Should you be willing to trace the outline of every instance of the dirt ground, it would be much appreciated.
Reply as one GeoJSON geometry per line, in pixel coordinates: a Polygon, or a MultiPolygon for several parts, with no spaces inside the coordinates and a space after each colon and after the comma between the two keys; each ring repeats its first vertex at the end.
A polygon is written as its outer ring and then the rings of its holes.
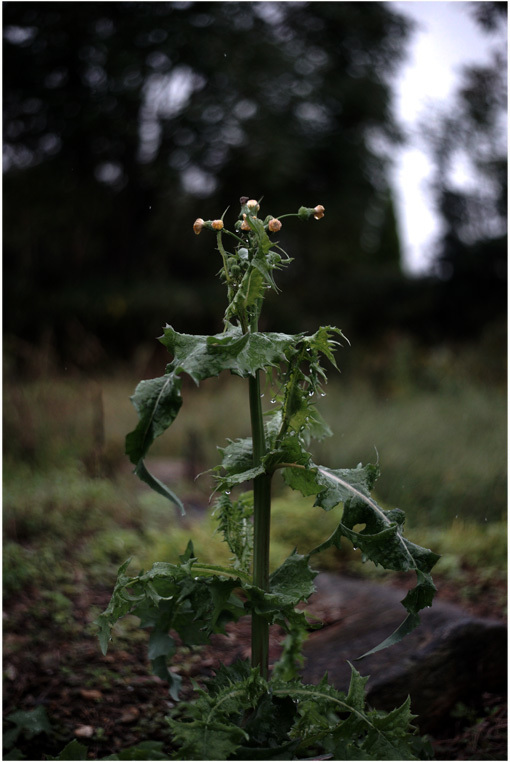
{"type": "MultiPolygon", "coordinates": [[[[51,733],[41,733],[30,739],[21,735],[15,746],[24,756],[6,756],[2,758],[38,760],[57,754],[75,737],[89,747],[89,759],[101,758],[146,739],[163,741],[168,753],[172,748],[165,717],[174,704],[168,694],[166,683],[151,673],[146,654],[146,639],[128,620],[105,657],[101,653],[90,613],[102,610],[108,602],[112,589],[91,589],[84,585],[79,594],[72,597],[71,623],[63,617],[46,617],[40,591],[34,590],[4,604],[4,717],[17,710],[31,710],[43,705],[51,725],[51,733]]],[[[460,707],[443,737],[430,739],[437,760],[507,760],[507,697],[486,694],[483,708],[460,707]]],[[[212,646],[195,650],[181,649],[178,653],[175,667],[183,677],[183,698],[192,696],[191,677],[197,679],[211,673],[219,662],[249,656],[250,635],[248,622],[242,620],[230,628],[230,638],[214,636],[212,646]]],[[[505,585],[473,585],[476,595],[466,596],[466,584],[459,588],[454,582],[437,580],[438,597],[462,606],[472,614],[504,620],[505,585]]],[[[277,657],[279,632],[272,632],[271,657],[277,657]]]]}

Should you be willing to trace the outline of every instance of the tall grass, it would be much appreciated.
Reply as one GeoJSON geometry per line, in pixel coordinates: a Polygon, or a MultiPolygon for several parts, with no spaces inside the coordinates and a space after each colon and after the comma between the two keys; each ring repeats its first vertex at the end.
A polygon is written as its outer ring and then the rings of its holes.
{"type": "MultiPolygon", "coordinates": [[[[4,582],[9,589],[71,575],[72,562],[81,565],[98,578],[113,573],[115,564],[134,553],[133,567],[146,566],[156,560],[175,560],[184,549],[191,528],[202,556],[215,558],[228,551],[218,538],[212,545],[204,514],[212,486],[206,475],[193,482],[192,477],[218,463],[217,445],[224,445],[227,439],[249,435],[249,423],[243,379],[228,376],[206,381],[198,390],[191,382],[184,382],[183,407],[170,431],[155,443],[150,463],[178,490],[192,510],[182,523],[171,506],[136,479],[124,453],[124,436],[136,425],[137,416],[129,400],[136,384],[134,372],[93,381],[75,376],[44,378],[24,384],[7,379],[4,384],[4,582]]],[[[506,539],[506,394],[503,385],[485,385],[480,377],[475,381],[460,361],[436,355],[417,378],[408,356],[400,347],[401,358],[383,378],[361,366],[329,382],[319,406],[335,435],[312,447],[315,461],[331,467],[351,467],[379,459],[382,474],[376,485],[377,498],[388,506],[398,506],[406,510],[409,536],[443,554],[454,569],[467,552],[475,565],[500,564],[506,539]]],[[[273,549],[275,565],[298,543],[300,552],[311,549],[318,521],[323,536],[336,517],[310,507],[314,501],[289,492],[279,477],[274,478],[273,549]]],[[[322,563],[333,569],[353,560],[330,551],[322,563]]],[[[266,388],[263,402],[270,408],[271,391],[266,388]]]]}
{"type": "MultiPolygon", "coordinates": [[[[350,467],[379,459],[381,475],[375,489],[381,501],[403,508],[415,524],[440,526],[456,518],[481,522],[501,520],[506,514],[506,446],[507,426],[505,390],[497,387],[488,388],[457,378],[434,389],[413,387],[389,394],[354,378],[330,381],[319,407],[335,434],[312,448],[315,460],[331,467],[350,467]]],[[[27,476],[20,480],[16,470],[22,462],[35,472],[78,463],[94,475],[94,468],[109,476],[130,471],[124,452],[124,436],[138,421],[129,399],[135,384],[124,378],[107,378],[97,382],[59,378],[23,385],[6,383],[4,387],[4,485],[8,491],[14,478],[22,490],[27,476]]],[[[247,436],[249,427],[244,385],[237,377],[222,377],[204,382],[199,389],[187,382],[183,390],[183,406],[172,428],[156,442],[151,456],[158,459],[193,460],[195,471],[205,471],[218,462],[217,446],[225,444],[227,437],[247,436]]],[[[270,393],[267,389],[264,402],[270,407],[270,393]]],[[[207,490],[207,479],[198,482],[207,490]]]]}
{"type": "Polygon", "coordinates": [[[320,446],[321,454],[329,464],[353,464],[379,459],[381,474],[375,490],[384,502],[403,508],[415,524],[440,526],[457,518],[482,522],[504,519],[506,513],[506,395],[493,389],[490,393],[478,386],[465,384],[455,389],[447,388],[436,391],[420,391],[397,396],[376,396],[368,387],[361,385],[344,390],[334,383],[323,403],[324,414],[336,434],[320,446]]]}

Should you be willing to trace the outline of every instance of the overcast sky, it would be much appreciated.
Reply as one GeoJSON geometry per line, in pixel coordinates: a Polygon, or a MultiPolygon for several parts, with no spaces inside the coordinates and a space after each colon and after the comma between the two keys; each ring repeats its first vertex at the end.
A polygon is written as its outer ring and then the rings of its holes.
{"type": "MultiPolygon", "coordinates": [[[[397,101],[397,113],[412,135],[413,129],[430,104],[445,101],[456,88],[463,65],[488,62],[491,51],[502,38],[502,34],[486,34],[473,19],[469,9],[470,2],[443,2],[439,0],[405,0],[390,3],[396,10],[411,17],[417,24],[411,39],[408,60],[402,67],[396,81],[397,101]]],[[[396,199],[405,270],[411,273],[419,273],[427,270],[432,253],[432,245],[440,230],[427,186],[431,176],[431,166],[428,158],[416,138],[400,155],[395,167],[396,199]]]]}

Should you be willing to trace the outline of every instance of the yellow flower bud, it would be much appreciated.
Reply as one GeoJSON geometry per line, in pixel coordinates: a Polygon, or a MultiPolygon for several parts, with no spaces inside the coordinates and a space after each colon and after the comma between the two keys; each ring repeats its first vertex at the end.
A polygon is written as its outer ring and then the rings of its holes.
{"type": "Polygon", "coordinates": [[[204,226],[204,220],[201,218],[197,218],[193,224],[193,228],[195,235],[199,235],[202,230],[204,226]]]}
{"type": "Polygon", "coordinates": [[[325,208],[321,205],[317,205],[314,209],[315,215],[314,213],[314,218],[318,220],[324,217],[325,208]]]}
{"type": "Polygon", "coordinates": [[[282,226],[282,225],[281,221],[275,218],[273,218],[269,221],[268,226],[268,230],[271,232],[276,232],[280,230],[282,226]]]}
{"type": "Polygon", "coordinates": [[[217,219],[212,221],[212,227],[213,229],[218,231],[223,229],[224,225],[223,221],[221,219],[217,219]]]}
{"type": "Polygon", "coordinates": [[[260,208],[259,204],[256,200],[252,199],[251,199],[246,202],[246,205],[250,211],[258,212],[260,208]]]}
{"type": "Polygon", "coordinates": [[[250,231],[251,229],[249,224],[246,219],[246,214],[243,214],[243,220],[240,229],[244,231],[250,231]]]}

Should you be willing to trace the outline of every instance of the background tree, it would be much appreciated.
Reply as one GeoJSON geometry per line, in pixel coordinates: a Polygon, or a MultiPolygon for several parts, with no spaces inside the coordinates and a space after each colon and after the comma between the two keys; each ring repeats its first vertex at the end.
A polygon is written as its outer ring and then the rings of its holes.
{"type": "MultiPolygon", "coordinates": [[[[385,159],[375,147],[383,139],[394,146],[401,137],[393,115],[390,80],[403,57],[410,25],[386,3],[202,3],[185,2],[55,3],[11,2],[4,5],[4,191],[5,332],[35,342],[49,332],[61,351],[78,363],[85,333],[99,336],[104,349],[122,324],[126,353],[147,333],[147,320],[157,336],[163,321],[195,323],[196,329],[212,329],[213,304],[222,296],[208,286],[215,262],[201,282],[196,275],[198,259],[205,256],[202,242],[190,237],[193,218],[238,203],[239,195],[263,196],[269,206],[285,196],[287,208],[301,205],[305,188],[311,203],[322,203],[328,208],[328,221],[320,231],[302,231],[292,245],[299,261],[285,286],[296,309],[286,311],[283,329],[307,328],[308,316],[345,325],[350,277],[373,262],[397,272],[400,254],[385,159]]],[[[284,248],[290,234],[283,228],[280,239],[284,248]]]]}
{"type": "MultiPolygon", "coordinates": [[[[437,299],[437,318],[448,325],[451,333],[458,337],[470,337],[488,323],[504,318],[506,311],[507,241],[507,78],[506,49],[501,46],[494,49],[491,63],[484,66],[471,66],[464,69],[459,87],[448,108],[429,116],[423,131],[434,163],[435,173],[432,188],[443,229],[438,243],[435,268],[442,282],[437,299]],[[457,178],[459,171],[470,176],[461,186],[457,178]]],[[[499,2],[472,3],[473,14],[488,34],[506,24],[507,4],[499,2]]]]}

